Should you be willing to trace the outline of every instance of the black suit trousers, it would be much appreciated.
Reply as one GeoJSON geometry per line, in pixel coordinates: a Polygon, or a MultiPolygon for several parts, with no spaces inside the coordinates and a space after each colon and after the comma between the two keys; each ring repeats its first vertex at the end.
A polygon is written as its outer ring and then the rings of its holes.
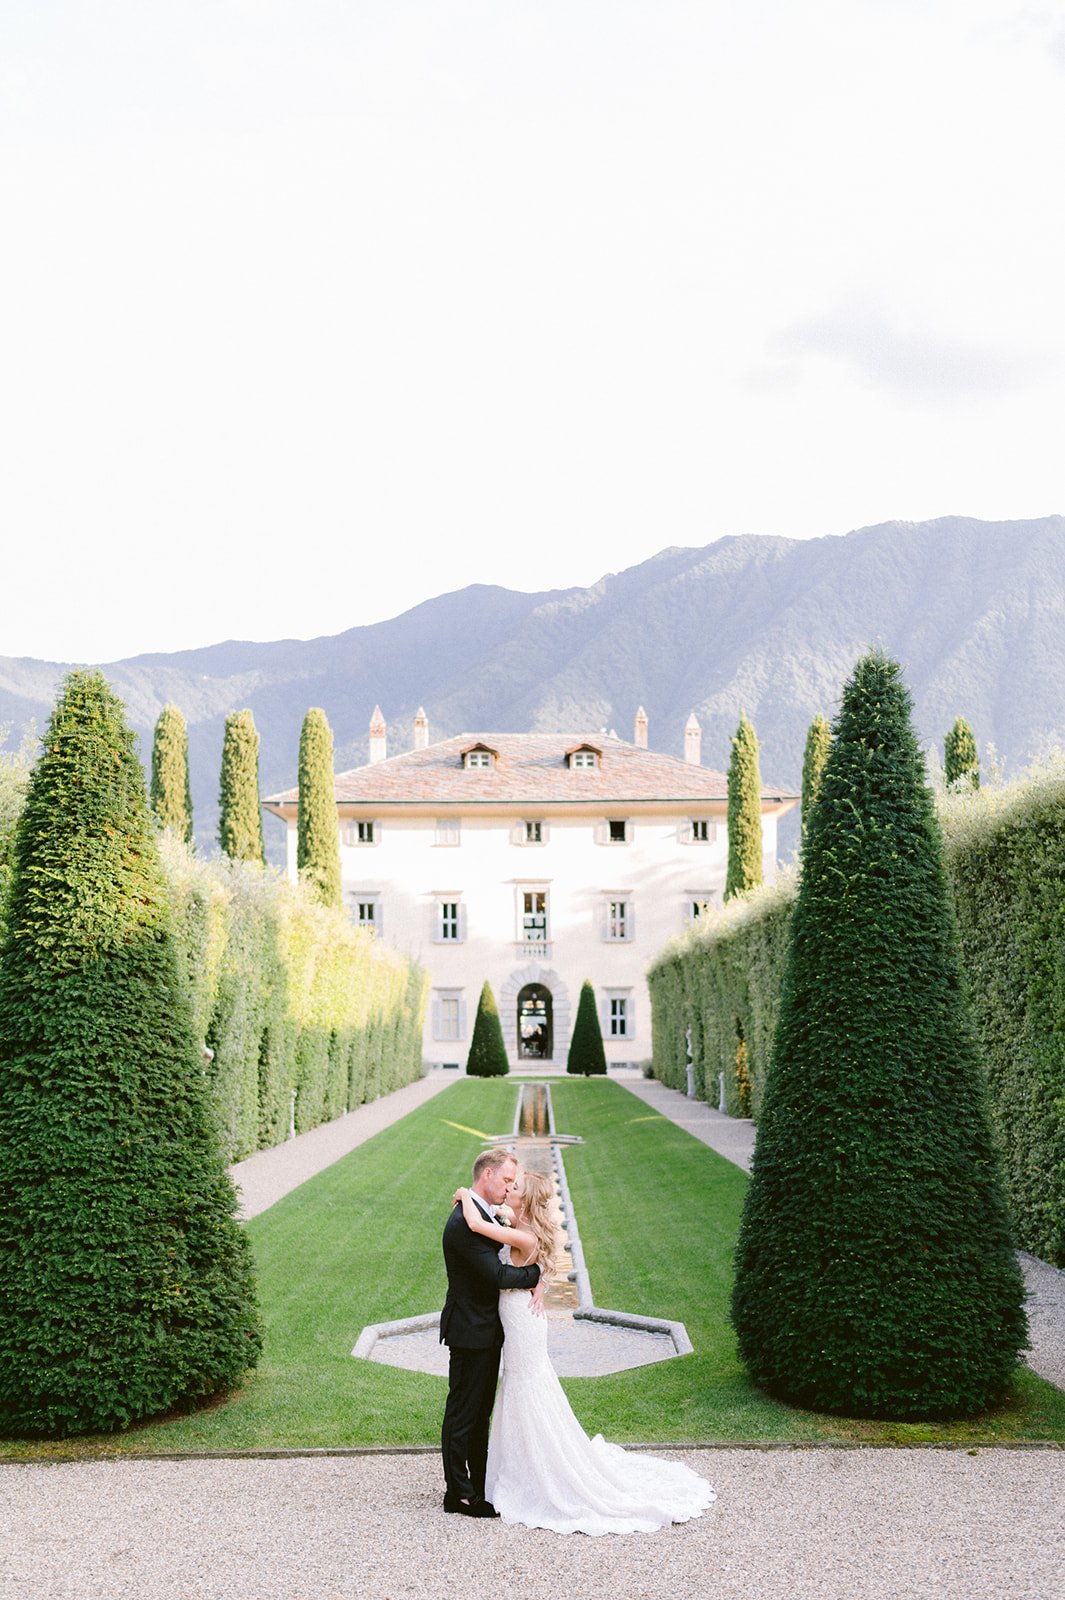
{"type": "Polygon", "coordinates": [[[501,1357],[501,1345],[496,1344],[486,1349],[450,1348],[449,1387],[442,1426],[442,1453],[448,1494],[466,1499],[484,1495],[490,1417],[493,1407],[501,1357]]]}

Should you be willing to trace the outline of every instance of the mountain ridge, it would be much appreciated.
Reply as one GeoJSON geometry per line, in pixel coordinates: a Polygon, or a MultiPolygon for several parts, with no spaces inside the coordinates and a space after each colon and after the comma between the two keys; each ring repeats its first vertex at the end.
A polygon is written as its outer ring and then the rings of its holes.
{"type": "MultiPolygon", "coordinates": [[[[389,750],[410,748],[413,712],[424,703],[434,739],[477,728],[543,732],[614,727],[628,739],[637,704],[647,707],[651,748],[681,754],[685,719],[693,708],[703,727],[703,762],[724,769],[741,710],[756,722],[766,781],[790,789],[798,784],[806,729],[815,711],[833,714],[840,689],[860,653],[878,643],[901,661],[914,698],[918,735],[937,751],[956,714],[969,718],[981,750],[990,742],[1013,768],[1057,743],[1065,726],[1065,517],[998,522],[951,515],[922,523],[894,521],[806,540],[756,534],[724,535],[704,546],[673,546],[590,585],[525,592],[478,583],[429,599],[390,619],[307,640],[227,641],[186,651],[150,653],[100,665],[126,703],[147,763],[155,718],[167,699],[179,705],[189,723],[194,808],[201,847],[214,839],[222,727],[227,711],[250,705],[262,738],[262,793],[289,788],[295,780],[299,727],[308,706],[322,705],[334,730],[338,771],[366,760],[369,713],[380,702],[389,725],[389,750]]],[[[70,664],[0,657],[0,722],[44,726],[59,682],[70,664]]],[[[268,823],[275,860],[284,846],[279,824],[268,823]]]]}

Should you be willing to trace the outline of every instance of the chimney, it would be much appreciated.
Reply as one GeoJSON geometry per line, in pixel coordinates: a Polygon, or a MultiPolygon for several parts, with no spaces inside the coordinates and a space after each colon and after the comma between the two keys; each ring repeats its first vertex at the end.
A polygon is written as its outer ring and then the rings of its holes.
{"type": "Polygon", "coordinates": [[[419,707],[414,718],[413,729],[413,749],[420,750],[427,748],[429,743],[429,723],[424,707],[419,707]]]}
{"type": "Polygon", "coordinates": [[[648,717],[642,705],[638,709],[635,717],[634,744],[639,748],[644,749],[648,748],[648,717]]]}
{"type": "Polygon", "coordinates": [[[369,731],[369,764],[375,764],[385,759],[387,754],[387,727],[378,704],[374,709],[370,722],[369,731]]]}
{"type": "Polygon", "coordinates": [[[701,766],[701,730],[700,725],[693,711],[684,728],[684,758],[687,763],[701,766]]]}

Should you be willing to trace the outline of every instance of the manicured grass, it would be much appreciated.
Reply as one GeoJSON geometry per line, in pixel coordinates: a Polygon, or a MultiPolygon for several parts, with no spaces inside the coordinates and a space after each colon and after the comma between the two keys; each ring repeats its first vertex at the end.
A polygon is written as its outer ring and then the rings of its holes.
{"type": "MultiPolygon", "coordinates": [[[[445,1380],[352,1359],[350,1351],[365,1324],[440,1308],[446,1287],[439,1240],[454,1185],[466,1180],[483,1135],[500,1134],[512,1126],[517,1086],[506,1080],[462,1080],[249,1223],[266,1326],[264,1359],[241,1391],[199,1412],[110,1436],[53,1443],[0,1442],[0,1455],[37,1458],[185,1451],[431,1444],[438,1442],[445,1380]]],[[[1026,1372],[1019,1376],[1006,1406],[970,1423],[892,1425],[818,1416],[772,1402],[752,1387],[738,1361],[728,1315],[732,1252],[747,1179],[745,1175],[610,1081],[553,1081],[556,1127],[587,1140],[564,1155],[596,1301],[601,1306],[682,1320],[696,1348],[693,1356],[602,1378],[566,1380],[566,1388],[585,1427],[621,1441],[964,1441],[972,1444],[1065,1438],[1065,1394],[1026,1372]]]]}

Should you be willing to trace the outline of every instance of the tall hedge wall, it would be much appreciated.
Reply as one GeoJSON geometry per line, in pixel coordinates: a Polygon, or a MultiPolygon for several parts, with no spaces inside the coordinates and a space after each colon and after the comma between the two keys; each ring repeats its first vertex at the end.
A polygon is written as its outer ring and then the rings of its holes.
{"type": "Polygon", "coordinates": [[[1019,1243],[1040,1258],[1065,1267],[1065,763],[1057,762],[1031,771],[1011,786],[949,796],[941,811],[968,982],[988,1073],[994,1122],[1001,1146],[1019,1243]]]}
{"type": "Polygon", "coordinates": [[[211,1073],[224,1146],[233,1161],[287,1138],[295,1092],[295,1128],[300,1133],[421,1076],[421,1040],[428,980],[425,971],[353,926],[344,913],[321,906],[308,891],[245,863],[225,860],[203,863],[173,839],[163,839],[162,848],[178,940],[199,1033],[214,1052],[211,1073]]]}
{"type": "Polygon", "coordinates": [[[731,1115],[757,1115],[779,1006],[780,984],[796,887],[794,874],[784,870],[774,884],[750,891],[715,915],[699,919],[687,933],[670,942],[647,973],[652,1003],[652,1045],[655,1076],[673,1088],[686,1091],[687,1029],[691,1028],[691,1053],[697,1097],[718,1105],[720,1073],[724,1073],[726,1107],[731,1115]]]}
{"type": "MultiPolygon", "coordinates": [[[[939,797],[939,812],[962,943],[963,959],[989,1080],[994,1126],[1002,1151],[1018,1243],[1043,1259],[1065,1267],[1065,892],[1065,760],[1031,769],[1012,784],[939,797]]],[[[689,1026],[697,1096],[718,1103],[718,1072],[725,1072],[726,1105],[731,1115],[758,1115],[776,1019],[796,878],[785,872],[774,885],[754,891],[667,945],[650,969],[654,1074],[671,1087],[686,1089],[686,1033],[689,1026]]]]}

